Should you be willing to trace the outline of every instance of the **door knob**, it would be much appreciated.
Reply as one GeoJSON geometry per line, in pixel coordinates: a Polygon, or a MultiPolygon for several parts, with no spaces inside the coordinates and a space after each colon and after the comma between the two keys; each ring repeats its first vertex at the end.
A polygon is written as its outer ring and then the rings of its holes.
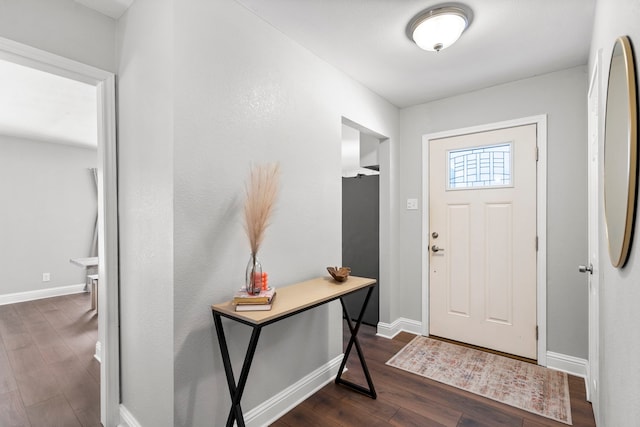
{"type": "Polygon", "coordinates": [[[588,265],[590,266],[580,265],[578,267],[578,271],[582,273],[589,272],[589,274],[593,274],[593,265],[591,264],[588,265]]]}
{"type": "Polygon", "coordinates": [[[431,248],[431,250],[435,253],[440,251],[444,251],[444,248],[440,248],[435,245],[434,244],[431,248]]]}

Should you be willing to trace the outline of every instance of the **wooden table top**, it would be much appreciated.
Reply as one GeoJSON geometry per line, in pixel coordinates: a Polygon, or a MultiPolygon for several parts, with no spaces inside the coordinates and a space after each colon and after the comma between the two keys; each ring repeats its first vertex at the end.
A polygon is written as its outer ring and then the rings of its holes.
{"type": "Polygon", "coordinates": [[[250,311],[236,312],[234,306],[231,301],[212,305],[212,310],[226,317],[230,317],[242,322],[257,325],[268,323],[287,316],[338,298],[361,289],[375,285],[376,279],[351,276],[344,282],[338,282],[327,276],[306,281],[283,287],[276,287],[276,296],[274,297],[271,310],[265,311],[250,311]]]}
{"type": "Polygon", "coordinates": [[[86,257],[82,258],[74,258],[70,259],[70,262],[81,267],[91,267],[98,266],[98,257],[86,257]]]}

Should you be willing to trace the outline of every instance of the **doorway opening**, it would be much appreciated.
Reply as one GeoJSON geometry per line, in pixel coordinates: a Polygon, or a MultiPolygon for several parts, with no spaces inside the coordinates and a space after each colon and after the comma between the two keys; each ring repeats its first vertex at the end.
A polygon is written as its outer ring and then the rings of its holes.
{"type": "MultiPolygon", "coordinates": [[[[363,323],[376,327],[380,318],[380,194],[379,151],[381,136],[359,125],[343,120],[342,129],[342,265],[351,268],[351,275],[374,278],[378,283],[373,292],[363,318],[363,323]]],[[[364,299],[365,293],[356,293],[345,298],[345,304],[351,316],[357,316],[364,299]]]]}
{"type": "Polygon", "coordinates": [[[120,394],[119,367],[118,272],[118,245],[117,200],[115,74],[7,39],[0,38],[0,59],[84,83],[95,87],[96,94],[97,132],[97,168],[98,218],[97,222],[98,248],[98,274],[100,282],[98,289],[98,298],[100,309],[98,317],[98,334],[99,340],[96,349],[101,360],[100,369],[100,418],[103,425],[117,425],[120,419],[119,412],[120,394]]]}

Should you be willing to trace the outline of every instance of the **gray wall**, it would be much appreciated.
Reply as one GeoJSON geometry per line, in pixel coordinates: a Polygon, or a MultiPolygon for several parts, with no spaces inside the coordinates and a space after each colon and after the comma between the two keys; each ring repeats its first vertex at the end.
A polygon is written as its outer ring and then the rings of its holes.
{"type": "MultiPolygon", "coordinates": [[[[598,270],[600,284],[599,377],[600,391],[599,426],[635,426],[640,418],[640,367],[637,356],[640,352],[640,335],[637,330],[640,323],[640,311],[638,307],[640,300],[640,236],[638,224],[640,212],[636,205],[635,232],[628,261],[623,269],[614,269],[609,260],[608,249],[606,241],[601,189],[599,196],[600,204],[600,263],[598,270]]],[[[623,35],[628,35],[635,50],[636,88],[640,82],[638,75],[638,46],[640,46],[640,4],[635,0],[601,0],[597,3],[589,70],[592,70],[599,51],[602,56],[601,80],[603,89],[600,95],[600,117],[604,118],[604,107],[610,56],[616,38],[623,35]]],[[[603,119],[599,130],[602,136],[604,130],[603,119]]],[[[604,153],[602,144],[599,153],[604,153]]]]}
{"type": "Polygon", "coordinates": [[[120,257],[121,392],[123,405],[133,414],[142,426],[173,426],[173,287],[174,279],[173,256],[173,117],[172,106],[173,92],[172,67],[173,49],[171,13],[173,2],[164,0],[137,0],[118,24],[119,83],[118,88],[118,111],[119,129],[118,138],[120,257]]]}
{"type": "MultiPolygon", "coordinates": [[[[282,169],[281,190],[273,222],[268,231],[260,256],[273,285],[280,286],[326,274],[325,266],[341,264],[341,122],[343,116],[389,138],[381,149],[388,180],[380,186],[386,190],[386,241],[391,241],[391,174],[395,157],[391,145],[397,137],[397,109],[290,40],[232,0],[210,2],[137,0],[118,26],[119,42],[120,148],[121,304],[123,404],[142,425],[167,426],[222,425],[227,416],[229,398],[209,306],[229,299],[242,282],[250,250],[240,222],[244,183],[252,161],[279,161],[282,169]]],[[[342,330],[339,305],[331,304],[264,330],[242,405],[246,412],[340,354],[342,330]],[[300,345],[306,346],[305,357],[290,357],[300,345]]],[[[237,369],[246,347],[249,330],[238,324],[227,325],[230,350],[237,369]]],[[[386,274],[392,269],[387,261],[386,274]]]]}
{"type": "MultiPolygon", "coordinates": [[[[587,132],[586,113],[587,75],[585,66],[501,85],[401,110],[400,117],[401,140],[400,163],[400,200],[404,201],[408,198],[421,198],[422,192],[421,178],[422,136],[426,134],[542,114],[547,114],[548,121],[547,234],[547,316],[548,350],[585,359],[588,355],[587,304],[587,290],[585,276],[577,272],[577,265],[585,262],[587,254],[586,181],[586,166],[587,132]]],[[[409,211],[403,210],[400,215],[400,279],[397,286],[401,287],[402,302],[392,317],[405,317],[421,321],[421,210],[409,211]]]]}
{"type": "MultiPolygon", "coordinates": [[[[268,230],[261,254],[263,267],[276,287],[327,274],[325,266],[341,264],[341,120],[344,116],[383,135],[396,136],[397,109],[319,59],[233,1],[179,3],[175,17],[175,76],[176,86],[174,159],[175,221],[175,282],[174,286],[175,352],[175,425],[222,425],[228,410],[228,397],[220,358],[208,304],[228,300],[242,282],[250,248],[241,226],[242,189],[252,162],[279,161],[282,169],[281,190],[273,222],[268,230]]],[[[264,329],[242,403],[246,411],[296,382],[342,352],[340,307],[336,302],[264,329]],[[295,351],[304,345],[304,357],[295,351]]],[[[237,370],[248,339],[248,328],[227,324],[231,352],[237,370]]]]}
{"type": "Polygon", "coordinates": [[[115,72],[115,21],[110,18],[71,0],[0,0],[0,36],[108,71],[115,72]]]}
{"type": "Polygon", "coordinates": [[[0,193],[2,197],[2,208],[0,212],[0,261],[0,295],[65,286],[85,283],[84,270],[69,263],[69,258],[90,256],[90,252],[97,209],[96,191],[93,177],[88,169],[97,165],[97,150],[0,135],[0,193]],[[51,274],[51,282],[42,282],[42,275],[45,271],[51,274]]]}

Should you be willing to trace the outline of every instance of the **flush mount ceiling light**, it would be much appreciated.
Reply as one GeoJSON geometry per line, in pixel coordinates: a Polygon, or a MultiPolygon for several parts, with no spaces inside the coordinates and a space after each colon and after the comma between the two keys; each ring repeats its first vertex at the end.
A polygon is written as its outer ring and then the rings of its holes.
{"type": "Polygon", "coordinates": [[[463,5],[457,4],[446,4],[432,7],[421,12],[412,19],[407,27],[407,36],[421,48],[430,51],[439,51],[448,47],[454,43],[468,27],[471,23],[472,15],[471,9],[463,5]]]}

